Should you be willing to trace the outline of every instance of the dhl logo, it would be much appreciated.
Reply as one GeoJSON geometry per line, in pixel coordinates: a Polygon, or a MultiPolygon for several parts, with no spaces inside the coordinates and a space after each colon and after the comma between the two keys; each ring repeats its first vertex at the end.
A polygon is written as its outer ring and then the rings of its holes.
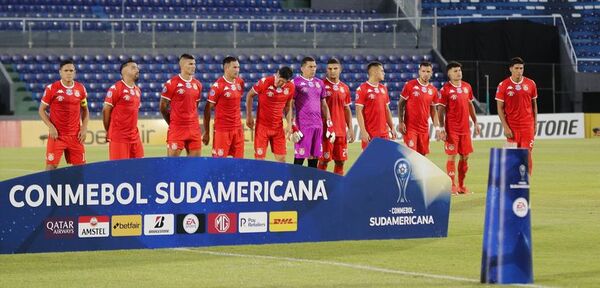
{"type": "Polygon", "coordinates": [[[297,211],[275,211],[269,213],[269,220],[270,218],[269,227],[269,232],[284,232],[297,231],[298,226],[298,216],[297,211]]]}
{"type": "Polygon", "coordinates": [[[295,223],[293,219],[291,218],[283,218],[281,219],[273,219],[273,224],[293,224],[295,223]]]}

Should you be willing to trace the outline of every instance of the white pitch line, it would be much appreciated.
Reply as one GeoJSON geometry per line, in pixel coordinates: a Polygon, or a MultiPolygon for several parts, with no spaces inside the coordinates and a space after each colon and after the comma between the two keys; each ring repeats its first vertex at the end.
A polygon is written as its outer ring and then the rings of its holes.
{"type": "MultiPolygon", "coordinates": [[[[424,278],[455,281],[473,283],[479,283],[481,280],[444,275],[405,271],[389,269],[357,264],[330,261],[316,260],[297,258],[260,255],[242,254],[212,251],[183,248],[173,248],[176,250],[196,253],[220,256],[259,259],[305,263],[317,264],[342,267],[360,270],[385,273],[424,278]]],[[[515,284],[510,286],[523,287],[548,288],[550,287],[532,284],[515,284]]]]}

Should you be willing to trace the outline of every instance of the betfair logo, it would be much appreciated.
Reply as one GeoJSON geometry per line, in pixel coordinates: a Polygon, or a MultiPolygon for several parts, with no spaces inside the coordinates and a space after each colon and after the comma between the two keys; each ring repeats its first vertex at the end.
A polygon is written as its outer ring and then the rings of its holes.
{"type": "Polygon", "coordinates": [[[297,231],[298,225],[298,218],[297,211],[278,211],[274,212],[269,212],[269,232],[288,232],[297,231]]]}
{"type": "Polygon", "coordinates": [[[116,215],[112,217],[112,236],[116,237],[123,236],[140,236],[142,233],[142,222],[141,215],[116,215]]]}

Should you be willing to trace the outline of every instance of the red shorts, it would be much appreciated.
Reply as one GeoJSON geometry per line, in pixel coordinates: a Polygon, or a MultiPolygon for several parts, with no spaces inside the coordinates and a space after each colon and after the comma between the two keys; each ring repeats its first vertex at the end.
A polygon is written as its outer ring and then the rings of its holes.
{"type": "Polygon", "coordinates": [[[278,155],[287,155],[286,146],[285,133],[283,127],[279,129],[271,129],[264,127],[257,126],[255,130],[254,148],[255,152],[255,159],[264,159],[266,155],[267,146],[270,145],[272,153],[278,155]]]}
{"type": "MultiPolygon", "coordinates": [[[[379,136],[371,136],[371,139],[375,138],[379,138],[389,140],[390,138],[389,133],[388,135],[384,135],[377,137],[379,136]]],[[[361,145],[363,150],[368,146],[369,142],[367,142],[361,141],[361,145]]]]}
{"type": "Polygon", "coordinates": [[[109,159],[112,160],[126,159],[135,158],[142,158],[144,155],[144,151],[143,146],[140,139],[138,139],[137,142],[131,143],[127,143],[111,141],[109,143],[109,159]]]}
{"type": "Polygon", "coordinates": [[[410,148],[414,150],[423,155],[427,155],[429,152],[429,133],[418,133],[411,131],[407,131],[407,133],[403,135],[403,139],[406,145],[410,148]]]}
{"type": "Polygon", "coordinates": [[[77,136],[59,136],[56,140],[49,137],[47,142],[46,159],[46,164],[57,165],[61,162],[60,161],[64,151],[66,162],[73,165],[81,165],[86,163],[85,158],[85,151],[84,146],[79,140],[77,136]]]}
{"type": "Polygon", "coordinates": [[[533,148],[534,144],[534,130],[532,129],[526,129],[524,130],[512,130],[513,136],[512,138],[508,138],[507,141],[510,143],[517,143],[517,147],[520,148],[526,148],[530,150],[530,152],[533,148]]]}
{"type": "Polygon", "coordinates": [[[200,150],[202,146],[201,133],[200,128],[188,127],[169,127],[167,135],[167,148],[173,150],[179,150],[186,149],[186,151],[195,150],[200,150]]]}
{"type": "Polygon", "coordinates": [[[322,156],[319,160],[327,162],[331,160],[338,161],[343,161],[347,160],[347,140],[345,136],[340,137],[336,137],[334,143],[330,143],[329,139],[324,138],[322,142],[323,152],[322,156]]]}
{"type": "Polygon", "coordinates": [[[213,157],[222,158],[226,157],[231,156],[235,158],[243,158],[244,154],[244,133],[241,127],[233,130],[223,131],[219,131],[215,130],[213,134],[213,146],[212,155],[213,157]]]}
{"type": "Polygon", "coordinates": [[[472,140],[470,134],[464,134],[460,135],[454,134],[447,134],[445,144],[445,153],[448,155],[457,155],[455,154],[463,155],[467,155],[473,152],[472,140]]]}

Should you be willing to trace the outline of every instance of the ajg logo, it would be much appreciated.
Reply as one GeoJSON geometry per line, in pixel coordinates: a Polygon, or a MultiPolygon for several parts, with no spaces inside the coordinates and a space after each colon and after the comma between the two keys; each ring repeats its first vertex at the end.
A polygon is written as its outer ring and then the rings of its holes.
{"type": "Polygon", "coordinates": [[[399,192],[399,197],[398,195],[397,203],[408,203],[409,201],[406,194],[406,191],[411,172],[411,165],[406,159],[402,158],[396,161],[394,165],[394,174],[399,192]]]}

